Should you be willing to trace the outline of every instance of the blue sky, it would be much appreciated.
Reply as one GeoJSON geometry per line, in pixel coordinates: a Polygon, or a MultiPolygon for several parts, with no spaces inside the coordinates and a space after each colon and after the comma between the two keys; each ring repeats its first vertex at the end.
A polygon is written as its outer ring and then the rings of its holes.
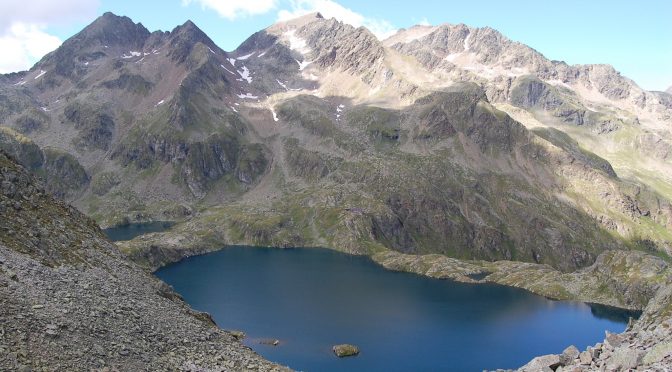
{"type": "Polygon", "coordinates": [[[128,16],[144,25],[150,30],[170,30],[190,18],[200,27],[223,49],[232,50],[248,36],[282,18],[313,10],[320,10],[327,16],[334,16],[348,23],[367,26],[379,35],[386,35],[397,29],[420,23],[464,23],[471,26],[491,26],[512,39],[527,44],[552,59],[563,60],[571,64],[586,63],[609,63],[646,89],[663,90],[672,85],[672,0],[642,0],[636,1],[614,0],[567,0],[555,2],[521,0],[437,1],[271,0],[163,0],[159,1],[121,0],[3,0],[0,6],[0,49],[17,49],[12,43],[22,38],[33,40],[33,46],[24,41],[25,59],[13,54],[15,61],[10,61],[4,56],[0,56],[0,70],[24,69],[57,44],[57,40],[67,39],[105,11],[128,16]]]}

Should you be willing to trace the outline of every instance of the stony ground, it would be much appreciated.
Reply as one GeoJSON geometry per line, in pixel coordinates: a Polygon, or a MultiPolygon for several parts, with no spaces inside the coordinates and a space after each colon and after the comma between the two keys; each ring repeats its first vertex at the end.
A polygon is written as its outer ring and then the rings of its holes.
{"type": "Polygon", "coordinates": [[[217,371],[240,370],[279,371],[287,369],[268,362],[243,345],[231,334],[218,328],[207,314],[193,311],[166,285],[123,257],[114,245],[105,238],[95,223],[71,207],[48,196],[25,171],[0,152],[0,295],[0,370],[120,370],[129,371],[152,370],[213,370],[217,371]]]}

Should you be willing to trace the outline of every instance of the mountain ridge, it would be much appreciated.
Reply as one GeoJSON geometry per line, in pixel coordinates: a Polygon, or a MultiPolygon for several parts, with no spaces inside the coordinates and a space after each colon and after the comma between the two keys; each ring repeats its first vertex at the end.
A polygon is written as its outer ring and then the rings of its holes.
{"type": "MultiPolygon", "coordinates": [[[[420,26],[381,42],[369,31],[314,14],[270,26],[254,34],[234,51],[224,52],[190,20],[168,32],[150,32],[130,19],[107,13],[26,72],[0,76],[0,124],[0,146],[48,184],[47,188],[106,226],[143,221],[169,220],[178,222],[171,230],[118,244],[122,252],[134,262],[151,269],[230,244],[270,246],[321,246],[370,257],[388,268],[472,282],[471,274],[485,274],[483,281],[518,286],[552,298],[588,301],[647,311],[666,320],[670,313],[664,304],[669,286],[668,262],[672,249],[672,115],[672,101],[665,92],[645,92],[611,68],[600,65],[571,66],[552,60],[490,28],[476,29],[463,25],[420,26]],[[119,24],[119,34],[98,31],[119,24]]],[[[654,340],[662,328],[643,322],[641,339],[654,340]]]]}
{"type": "MultiPolygon", "coordinates": [[[[253,35],[233,52],[223,52],[190,20],[168,32],[150,32],[130,19],[107,13],[36,65],[39,70],[1,88],[6,98],[16,100],[1,118],[40,147],[56,148],[74,156],[75,167],[84,168],[87,180],[82,190],[69,194],[80,208],[114,225],[129,220],[164,219],[192,219],[196,210],[241,203],[251,209],[264,208],[264,198],[280,198],[284,204],[301,194],[301,188],[325,186],[327,190],[338,191],[340,182],[366,185],[372,192],[362,193],[370,209],[361,227],[369,236],[360,247],[355,247],[351,227],[337,226],[351,251],[363,254],[379,248],[433,252],[431,246],[447,238],[457,239],[472,252],[442,248],[443,253],[458,254],[460,258],[519,259],[553,264],[565,271],[589,265],[602,250],[630,246],[651,246],[662,254],[669,251],[672,239],[667,227],[672,221],[672,207],[658,183],[633,186],[609,160],[589,152],[568,129],[589,130],[592,136],[605,136],[636,125],[609,111],[593,111],[581,96],[527,75],[508,80],[510,87],[500,92],[501,78],[485,80],[464,69],[447,82],[413,72],[428,65],[419,55],[430,49],[439,55],[477,50],[479,63],[520,66],[521,60],[508,47],[538,56],[539,66],[549,62],[541,55],[489,28],[473,29],[464,25],[423,28],[423,37],[388,47],[363,27],[357,28],[314,14],[274,25],[253,35]],[[426,214],[392,200],[416,203],[405,183],[419,176],[408,168],[395,190],[377,178],[353,177],[344,173],[348,166],[357,174],[373,162],[390,166],[411,155],[426,168],[452,155],[451,172],[466,175],[447,188],[461,188],[473,180],[512,177],[535,197],[531,199],[558,211],[557,220],[564,221],[570,213],[586,215],[585,223],[535,232],[544,244],[539,250],[524,235],[524,218],[511,225],[502,224],[503,216],[510,216],[512,206],[496,207],[497,192],[521,198],[506,186],[496,191],[491,186],[478,213],[469,212],[470,206],[459,200],[464,194],[452,191],[432,208],[450,218],[425,232],[426,214]],[[97,32],[109,26],[121,31],[109,40],[121,40],[121,46],[103,44],[97,32]],[[521,111],[541,120],[543,115],[554,117],[549,127],[531,126],[521,119],[521,111]],[[576,230],[596,238],[577,245],[576,230]],[[75,66],[72,74],[54,75],[59,66],[75,66]],[[574,246],[571,258],[558,253],[574,246]],[[83,39],[81,51],[71,50],[83,39]]],[[[319,227],[310,235],[286,224],[277,232],[294,234],[293,243],[341,245],[339,241],[326,242],[319,227]]],[[[662,166],[669,167],[666,138],[657,141],[662,166]]],[[[258,238],[238,242],[266,244],[275,240],[265,233],[258,238]]],[[[6,137],[6,146],[19,150],[17,135],[6,137]]],[[[234,220],[223,232],[226,236],[238,229],[234,220]]],[[[471,190],[468,197],[483,197],[483,190],[471,190]]],[[[438,67],[434,73],[441,77],[445,71],[438,67]]],[[[445,184],[444,178],[425,177],[445,184]]],[[[405,37],[403,31],[389,39],[405,37]]]]}

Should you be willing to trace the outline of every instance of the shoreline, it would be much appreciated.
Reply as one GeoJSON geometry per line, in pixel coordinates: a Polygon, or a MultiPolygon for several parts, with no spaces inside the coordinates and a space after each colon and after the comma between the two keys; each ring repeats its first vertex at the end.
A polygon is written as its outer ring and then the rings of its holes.
{"type": "MultiPolygon", "coordinates": [[[[366,252],[353,252],[324,247],[321,248],[357,256],[368,256],[373,262],[387,270],[407,272],[438,279],[451,279],[474,284],[487,283],[515,287],[557,301],[574,301],[611,307],[625,311],[642,311],[640,318],[630,322],[622,333],[615,334],[607,333],[605,340],[576,355],[572,352],[570,357],[552,354],[537,357],[517,371],[534,371],[553,365],[557,366],[556,360],[562,360],[568,371],[573,366],[582,370],[606,367],[610,370],[618,370],[623,367],[644,365],[656,368],[672,362],[672,335],[668,332],[672,325],[672,271],[665,260],[637,251],[608,251],[601,254],[591,266],[569,273],[563,273],[546,265],[507,261],[488,262],[482,261],[464,261],[437,254],[415,256],[382,249],[366,252]],[[475,280],[468,276],[488,273],[482,280],[475,280]]],[[[163,232],[140,236],[130,241],[116,243],[118,247],[130,259],[154,272],[165,265],[172,264],[193,256],[215,252],[234,245],[261,246],[270,249],[291,249],[291,246],[266,246],[255,244],[232,244],[225,234],[210,233],[202,234],[195,239],[193,234],[163,232]]],[[[569,345],[566,351],[577,349],[569,345]]]]}
{"type": "MultiPolygon", "coordinates": [[[[276,246],[252,244],[244,242],[230,242],[225,238],[218,241],[214,236],[198,237],[175,236],[170,230],[159,232],[152,232],[138,236],[130,240],[114,242],[131,260],[146,267],[153,273],[163,267],[193,256],[201,255],[223,250],[230,246],[242,246],[259,247],[271,249],[314,248],[324,249],[356,256],[366,256],[386,270],[407,272],[437,279],[449,279],[466,283],[490,283],[519,288],[555,301],[576,301],[611,307],[627,311],[641,312],[664,283],[646,282],[640,283],[643,292],[647,292],[644,297],[634,298],[619,297],[618,291],[606,291],[601,287],[605,285],[592,274],[601,270],[611,262],[632,259],[645,261],[638,266],[648,266],[648,261],[661,259],[636,251],[612,251],[604,252],[593,265],[570,273],[563,273],[547,265],[515,261],[500,261],[462,260],[439,254],[411,255],[380,248],[373,252],[360,252],[346,251],[326,246],[276,246]],[[602,257],[606,262],[599,262],[602,257]]],[[[662,274],[665,278],[664,282],[672,282],[672,270],[665,267],[662,274]]],[[[159,221],[165,224],[171,221],[159,221]]],[[[633,270],[638,275],[636,266],[633,270]]]]}

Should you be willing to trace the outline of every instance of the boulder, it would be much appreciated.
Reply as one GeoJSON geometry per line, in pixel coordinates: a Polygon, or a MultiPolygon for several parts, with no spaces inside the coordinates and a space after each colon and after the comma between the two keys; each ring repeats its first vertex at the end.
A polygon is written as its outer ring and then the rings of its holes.
{"type": "Polygon", "coordinates": [[[551,354],[537,357],[533,359],[526,365],[520,368],[520,372],[528,372],[549,371],[553,371],[560,366],[560,355],[551,354]]]}
{"type": "Polygon", "coordinates": [[[640,365],[644,356],[644,351],[639,350],[635,350],[627,348],[620,348],[615,350],[612,357],[608,361],[607,366],[607,370],[628,370],[636,368],[640,365]]]}
{"type": "Polygon", "coordinates": [[[580,353],[578,349],[573,345],[567,347],[560,356],[559,359],[560,359],[560,363],[565,366],[568,365],[572,364],[573,361],[578,358],[580,353]]]}
{"type": "Polygon", "coordinates": [[[586,365],[590,365],[593,360],[593,358],[590,351],[585,351],[581,353],[580,353],[579,357],[580,361],[581,364],[586,365]]]}
{"type": "Polygon", "coordinates": [[[359,350],[357,346],[352,345],[348,344],[341,344],[339,345],[335,345],[332,349],[336,356],[340,358],[341,357],[345,357],[358,355],[359,354],[359,350]]]}

